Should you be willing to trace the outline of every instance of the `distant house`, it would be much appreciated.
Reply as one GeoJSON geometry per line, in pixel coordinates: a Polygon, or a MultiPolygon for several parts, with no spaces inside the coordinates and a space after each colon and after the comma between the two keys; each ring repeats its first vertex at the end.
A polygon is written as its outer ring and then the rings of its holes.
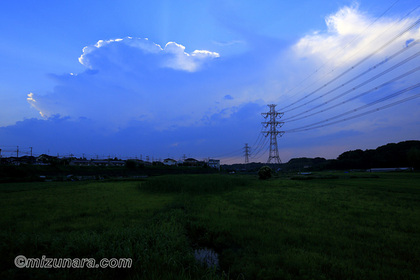
{"type": "Polygon", "coordinates": [[[373,168],[366,170],[369,172],[384,172],[401,171],[412,171],[412,168],[408,167],[400,167],[398,168],[373,168]]]}
{"type": "Polygon", "coordinates": [[[69,165],[74,166],[91,166],[91,161],[89,160],[76,160],[78,159],[70,161],[69,165]]]}
{"type": "Polygon", "coordinates": [[[54,162],[58,161],[58,157],[46,155],[47,154],[42,154],[36,158],[36,164],[39,165],[43,165],[47,164],[48,165],[54,162]]]}
{"type": "Polygon", "coordinates": [[[14,157],[4,158],[0,158],[0,163],[3,164],[14,165],[29,164],[33,164],[35,161],[35,157],[31,156],[24,156],[20,157],[14,157]]]}
{"type": "Polygon", "coordinates": [[[126,165],[126,161],[124,160],[110,160],[109,162],[109,166],[124,166],[126,165]]]}
{"type": "Polygon", "coordinates": [[[8,164],[15,165],[20,165],[19,159],[15,157],[10,157],[8,158],[2,158],[2,162],[3,164],[7,164],[10,165],[8,164]]]}
{"type": "Polygon", "coordinates": [[[218,170],[220,170],[220,160],[213,159],[209,159],[208,162],[208,166],[212,168],[214,168],[218,170]]]}
{"type": "Polygon", "coordinates": [[[140,164],[143,164],[145,166],[151,166],[152,164],[150,161],[146,160],[147,161],[140,160],[140,164]]]}
{"type": "Polygon", "coordinates": [[[123,160],[91,160],[81,159],[77,159],[76,160],[72,160],[69,164],[73,166],[125,166],[125,161],[123,160]]]}
{"type": "Polygon", "coordinates": [[[198,160],[197,160],[193,158],[188,158],[184,160],[183,165],[186,166],[197,166],[198,164],[198,160]]]}
{"type": "Polygon", "coordinates": [[[36,160],[37,159],[33,156],[21,156],[23,157],[19,157],[19,160],[21,164],[31,164],[35,162],[36,160]]]}
{"type": "Polygon", "coordinates": [[[177,165],[177,161],[173,159],[169,158],[165,159],[164,158],[163,163],[164,165],[171,166],[177,165]]]}

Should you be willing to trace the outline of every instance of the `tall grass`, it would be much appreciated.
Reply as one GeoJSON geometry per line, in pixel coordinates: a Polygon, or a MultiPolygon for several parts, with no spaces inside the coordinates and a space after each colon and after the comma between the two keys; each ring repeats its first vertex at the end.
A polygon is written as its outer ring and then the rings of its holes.
{"type": "Polygon", "coordinates": [[[0,249],[1,254],[1,261],[2,279],[74,279],[78,278],[87,279],[195,279],[206,274],[206,270],[196,264],[184,231],[183,223],[185,218],[181,211],[172,211],[163,215],[158,215],[146,223],[140,223],[121,228],[112,228],[101,232],[95,231],[84,231],[52,233],[22,233],[18,235],[8,232],[2,232],[0,236],[2,241],[0,249]],[[94,258],[98,262],[103,258],[131,258],[133,262],[132,268],[108,269],[19,269],[13,268],[13,259],[18,255],[24,255],[28,257],[41,258],[41,255],[58,258],[94,258]]]}
{"type": "Polygon", "coordinates": [[[5,208],[0,218],[0,279],[166,279],[196,279],[202,276],[214,278],[215,273],[197,264],[185,230],[186,216],[182,210],[170,206],[174,200],[174,196],[165,194],[146,194],[139,191],[136,186],[139,182],[112,182],[108,183],[88,182],[75,182],[59,183],[33,183],[5,184],[0,186],[0,203],[5,208]],[[13,260],[18,255],[23,255],[27,257],[40,258],[44,255],[53,258],[95,258],[98,263],[103,258],[130,258],[134,261],[131,269],[19,269],[14,266],[13,260]]]}
{"type": "Polygon", "coordinates": [[[333,178],[323,173],[311,180],[291,180],[285,177],[262,181],[253,176],[219,175],[178,175],[151,177],[145,181],[113,182],[33,183],[0,185],[0,202],[4,210],[0,218],[0,279],[75,279],[215,279],[420,279],[420,174],[383,174],[369,178],[361,174],[335,174],[333,178]],[[133,258],[132,269],[114,269],[80,270],[74,269],[52,270],[16,269],[13,264],[14,257],[21,254],[30,257],[54,257],[133,258]],[[193,248],[210,247],[219,254],[220,271],[208,269],[194,259],[193,248]]]}
{"type": "Polygon", "coordinates": [[[229,192],[197,198],[195,208],[191,210],[191,229],[200,243],[213,246],[221,255],[221,266],[234,277],[244,275],[246,279],[418,279],[420,275],[420,202],[420,178],[418,174],[388,174],[379,178],[337,179],[303,181],[273,180],[265,182],[257,181],[245,189],[239,189],[229,192]]]}
{"type": "Polygon", "coordinates": [[[138,186],[139,190],[155,193],[176,193],[199,194],[219,193],[231,190],[235,188],[245,186],[249,184],[249,178],[246,178],[238,176],[229,176],[217,174],[212,174],[208,175],[169,175],[150,178],[148,181],[140,182],[138,186]]]}

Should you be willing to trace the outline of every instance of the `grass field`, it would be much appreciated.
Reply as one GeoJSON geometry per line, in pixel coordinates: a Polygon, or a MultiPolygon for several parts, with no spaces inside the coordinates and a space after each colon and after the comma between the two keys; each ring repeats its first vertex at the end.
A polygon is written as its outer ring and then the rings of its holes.
{"type": "Polygon", "coordinates": [[[0,202],[2,213],[0,220],[0,279],[114,279],[117,275],[119,279],[420,279],[420,173],[389,173],[372,176],[366,173],[319,173],[308,177],[282,176],[262,181],[253,176],[211,174],[207,175],[172,175],[151,177],[144,181],[72,182],[45,182],[0,184],[0,202]],[[17,255],[39,258],[43,255],[58,258],[132,258],[133,266],[129,269],[17,269],[13,262],[17,255]],[[210,248],[219,254],[219,268],[208,268],[193,258],[195,248],[210,248]]]}

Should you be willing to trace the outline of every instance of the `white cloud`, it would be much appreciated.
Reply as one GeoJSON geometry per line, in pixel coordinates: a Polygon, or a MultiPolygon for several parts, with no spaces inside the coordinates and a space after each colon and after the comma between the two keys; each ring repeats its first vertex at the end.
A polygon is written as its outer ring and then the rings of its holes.
{"type": "Polygon", "coordinates": [[[163,63],[163,66],[166,67],[178,70],[182,70],[192,72],[197,71],[203,63],[207,61],[208,59],[217,58],[220,56],[218,53],[205,50],[195,50],[190,54],[185,51],[185,46],[181,45],[174,42],[168,42],[165,47],[162,51],[167,54],[173,54],[168,60],[163,63]]]}
{"type": "MultiPolygon", "coordinates": [[[[104,126],[114,129],[119,129],[125,126],[131,121],[139,120],[153,122],[157,127],[166,128],[176,125],[186,125],[197,124],[209,110],[215,106],[217,100],[223,100],[224,93],[214,92],[213,85],[208,85],[207,75],[197,75],[201,70],[210,76],[214,76],[215,72],[206,72],[205,64],[210,63],[212,59],[220,57],[218,53],[206,50],[196,50],[190,53],[186,52],[186,47],[175,42],[168,42],[164,48],[146,39],[126,37],[122,39],[100,40],[93,45],[83,48],[83,52],[79,59],[80,63],[86,67],[87,71],[77,74],[71,73],[67,75],[51,75],[57,80],[57,85],[51,92],[42,94],[30,93],[26,101],[46,118],[56,115],[67,116],[74,118],[83,117],[102,122],[104,126]]],[[[219,109],[210,111],[217,113],[219,109]]]]}
{"type": "Polygon", "coordinates": [[[337,33],[343,35],[352,35],[361,33],[365,30],[366,26],[371,23],[369,18],[362,13],[358,12],[358,5],[353,7],[345,7],[341,9],[335,14],[329,15],[325,20],[329,32],[337,33]]]}
{"type": "MultiPolygon", "coordinates": [[[[300,39],[294,47],[295,53],[301,58],[315,57],[318,61],[330,63],[334,67],[340,66],[357,61],[376,50],[381,46],[387,43],[403,30],[415,22],[416,18],[408,18],[404,20],[393,19],[384,17],[377,20],[364,13],[359,10],[357,5],[352,7],[344,7],[334,14],[327,16],[325,20],[327,28],[327,32],[315,32],[300,39]]],[[[382,51],[380,55],[385,56],[389,50],[403,47],[408,39],[420,37],[420,28],[414,28],[402,36],[396,39],[392,46],[388,47],[386,51],[382,51]]]]}
{"type": "MultiPolygon", "coordinates": [[[[28,95],[27,101],[44,116],[49,117],[55,115],[70,116],[72,120],[81,118],[93,122],[97,130],[123,131],[134,123],[149,127],[149,134],[139,134],[140,128],[132,129],[130,133],[146,139],[150,145],[159,140],[153,134],[158,130],[171,139],[171,143],[183,143],[177,140],[180,136],[197,140],[210,128],[214,129],[208,135],[232,135],[232,129],[255,136],[259,133],[262,112],[267,109],[264,104],[278,103],[278,108],[285,106],[313,90],[379,47],[414,20],[409,18],[404,21],[386,18],[376,21],[366,14],[360,12],[357,7],[347,7],[326,18],[326,29],[303,37],[293,46],[285,46],[274,40],[255,37],[258,42],[253,49],[220,59],[218,53],[207,50],[187,51],[186,47],[175,42],[169,42],[163,47],[146,39],[127,37],[119,39],[103,40],[85,48],[78,61],[87,68],[85,72],[55,77],[58,85],[48,93],[28,95]],[[241,108],[252,102],[261,106],[252,110],[243,110],[244,114],[238,114],[241,108]],[[307,80],[303,79],[325,63],[325,67],[307,80]],[[229,129],[220,127],[229,122],[229,129]],[[287,90],[295,87],[304,91],[287,90]],[[212,63],[211,67],[206,67],[206,63],[212,63]],[[328,71],[330,76],[322,77],[328,71]],[[195,131],[193,136],[188,131],[195,131]]],[[[346,124],[326,127],[322,133],[311,131],[298,135],[282,138],[283,147],[292,147],[298,138],[300,147],[305,146],[316,136],[321,137],[319,141],[345,127],[352,131],[359,137],[376,137],[370,133],[373,122],[357,119],[353,125],[346,124]]],[[[375,61],[382,61],[397,49],[406,48],[411,38],[418,39],[420,34],[418,29],[413,29],[380,53],[375,61]]],[[[365,104],[365,100],[358,99],[351,104],[339,107],[327,114],[337,114],[365,104]]],[[[304,120],[300,125],[306,125],[329,117],[321,114],[304,120]]],[[[381,128],[388,133],[386,127],[396,122],[394,117],[381,122],[381,128]]],[[[296,128],[292,125],[285,124],[285,130],[296,128]]],[[[358,68],[349,76],[361,73],[358,68]]],[[[317,92],[313,97],[323,94],[325,90],[317,92]]],[[[347,141],[345,134],[340,145],[347,141]]],[[[410,107],[406,115],[414,110],[410,107]]],[[[309,108],[304,106],[300,112],[309,108]]],[[[245,141],[243,137],[235,140],[245,141]]],[[[375,119],[381,118],[375,114],[375,119]]]]}
{"type": "MultiPolygon", "coordinates": [[[[278,56],[277,60],[273,60],[277,69],[277,76],[273,75],[272,84],[280,94],[274,102],[279,104],[278,109],[285,107],[305,97],[303,100],[285,109],[286,113],[283,118],[286,122],[282,129],[289,130],[330,119],[345,112],[354,112],[339,119],[356,115],[416,94],[414,90],[356,112],[355,109],[388,96],[418,82],[418,72],[408,75],[377,90],[371,90],[380,85],[417,67],[420,62],[420,56],[414,57],[419,51],[420,44],[416,40],[420,40],[420,29],[418,25],[404,33],[406,29],[416,23],[417,18],[411,15],[405,18],[386,16],[376,18],[360,10],[358,6],[343,8],[325,18],[325,30],[317,31],[302,37],[288,50],[278,56]],[[374,77],[409,57],[413,59],[368,82],[370,78],[374,77]],[[306,118],[291,122],[286,119],[294,116],[306,116],[306,118]],[[367,91],[370,93],[346,102],[342,102],[367,91]],[[308,115],[322,110],[330,106],[334,108],[315,115],[308,115]],[[391,59],[391,56],[400,50],[401,54],[391,59]],[[347,93],[339,98],[342,93],[347,93]],[[331,100],[334,96],[338,99],[331,100]]],[[[281,141],[285,147],[290,148],[297,139],[303,139],[301,145],[306,145],[318,137],[323,141],[337,138],[336,135],[344,134],[342,139],[328,143],[330,148],[340,145],[348,145],[344,150],[357,146],[362,147],[360,143],[370,141],[379,145],[389,142],[418,138],[418,125],[415,118],[419,101],[416,99],[406,103],[357,118],[312,130],[286,134],[281,141]],[[346,135],[345,131],[351,131],[354,135],[346,135]],[[396,134],[396,129],[402,130],[396,134]]],[[[306,148],[303,153],[308,153],[306,148]]]]}
{"type": "MultiPolygon", "coordinates": [[[[277,76],[284,77],[278,84],[278,89],[283,95],[277,100],[286,106],[312,92],[317,92],[305,101],[306,102],[329,91],[346,82],[377,64],[377,67],[353,82],[316,101],[323,102],[347,89],[352,87],[392,66],[417,52],[419,45],[413,46],[413,40],[420,40],[420,29],[418,25],[404,33],[411,26],[416,22],[417,18],[413,16],[404,18],[385,16],[376,18],[362,11],[356,6],[344,7],[325,18],[325,30],[316,31],[301,38],[287,51],[280,55],[275,64],[280,70],[277,76]],[[401,50],[405,51],[390,61],[390,56],[401,50]],[[331,80],[337,77],[342,73],[346,73],[334,82],[331,80]]],[[[371,89],[374,85],[378,85],[411,69],[419,63],[418,57],[392,71],[362,88],[358,88],[359,92],[364,90],[371,89]]],[[[391,90],[413,82],[415,75],[411,75],[393,84],[391,90]]],[[[312,106],[319,104],[312,103],[301,110],[308,109],[312,106]]]]}
{"type": "Polygon", "coordinates": [[[159,66],[169,68],[191,72],[198,71],[204,63],[211,59],[216,58],[220,56],[217,52],[213,52],[205,50],[196,50],[191,53],[185,52],[185,46],[174,42],[168,42],[163,49],[159,44],[157,44],[152,42],[147,39],[127,37],[121,39],[99,40],[96,44],[89,46],[83,47],[83,53],[79,58],[79,62],[90,69],[94,69],[98,66],[94,62],[98,49],[103,48],[115,49],[122,45],[128,46],[141,51],[146,54],[153,55],[157,55],[162,60],[159,66]]]}
{"type": "Polygon", "coordinates": [[[46,117],[44,113],[42,112],[37,103],[37,100],[35,100],[34,95],[32,92],[28,94],[27,101],[32,107],[39,111],[39,113],[42,117],[46,117]]]}

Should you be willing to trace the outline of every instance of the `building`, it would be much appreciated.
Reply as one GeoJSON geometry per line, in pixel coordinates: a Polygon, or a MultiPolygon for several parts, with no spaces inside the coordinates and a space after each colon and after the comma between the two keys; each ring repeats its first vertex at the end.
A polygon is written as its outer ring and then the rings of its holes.
{"type": "Polygon", "coordinates": [[[208,162],[208,166],[212,168],[214,168],[218,170],[220,170],[220,160],[213,159],[209,159],[208,162]]]}
{"type": "Polygon", "coordinates": [[[163,160],[163,164],[169,166],[173,166],[177,165],[177,161],[173,159],[169,158],[163,160]]]}
{"type": "Polygon", "coordinates": [[[78,159],[70,161],[69,165],[76,166],[125,166],[126,162],[127,161],[121,160],[91,160],[81,159],[78,159]]]}
{"type": "Polygon", "coordinates": [[[184,160],[183,165],[186,166],[198,166],[199,161],[193,158],[188,158],[184,160]]]}
{"type": "Polygon", "coordinates": [[[398,168],[373,168],[366,170],[369,172],[384,172],[401,171],[411,171],[414,169],[410,167],[400,167],[398,168]]]}

